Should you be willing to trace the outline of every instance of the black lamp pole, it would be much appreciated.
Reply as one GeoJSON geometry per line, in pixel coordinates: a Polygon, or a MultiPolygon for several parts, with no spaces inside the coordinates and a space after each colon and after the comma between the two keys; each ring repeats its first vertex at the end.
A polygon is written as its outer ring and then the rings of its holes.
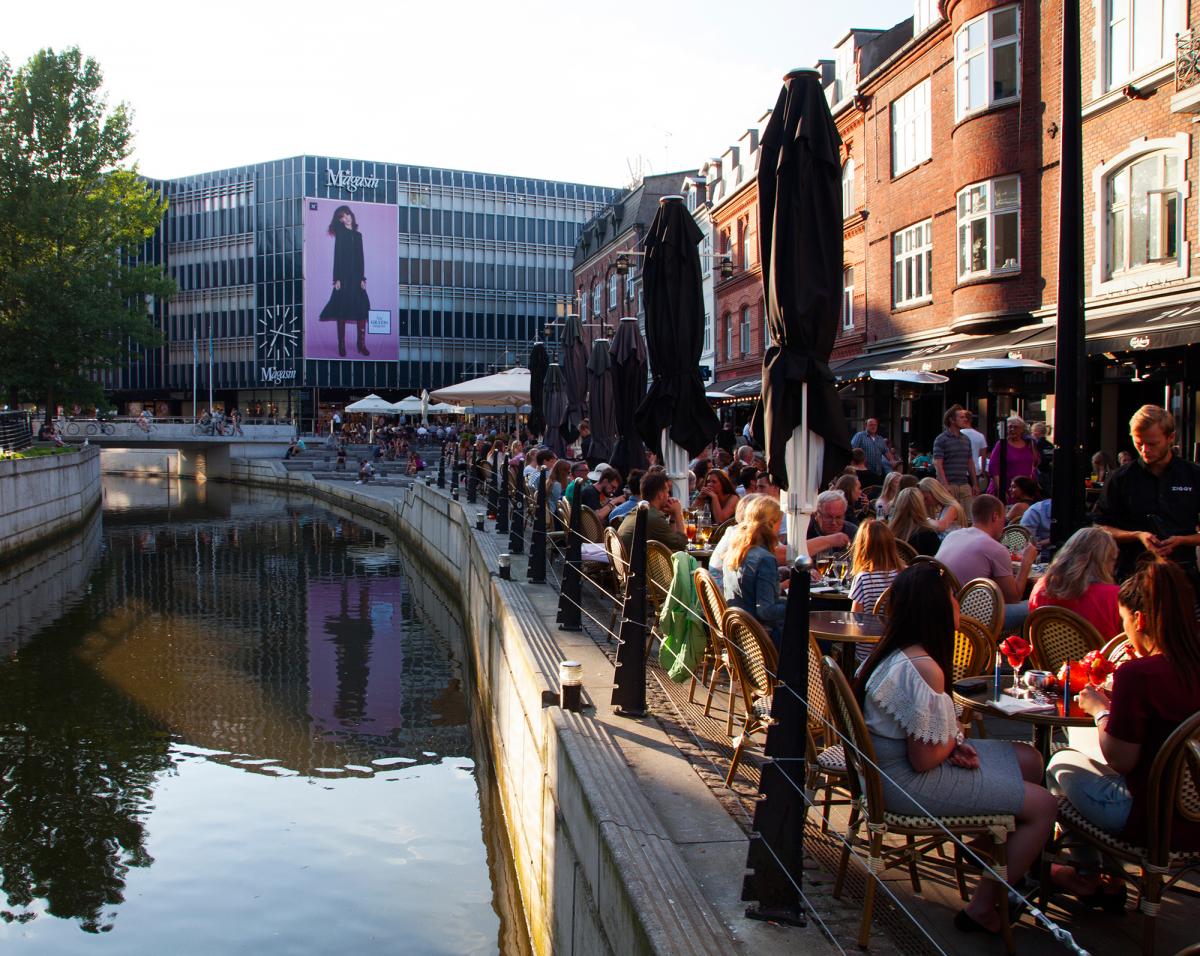
{"type": "Polygon", "coordinates": [[[1058,282],[1055,390],[1055,440],[1057,447],[1052,467],[1051,538],[1058,545],[1086,523],[1084,487],[1088,409],[1083,264],[1083,185],[1080,46],[1080,0],[1063,0],[1062,99],[1060,175],[1059,272],[1058,282]]]}

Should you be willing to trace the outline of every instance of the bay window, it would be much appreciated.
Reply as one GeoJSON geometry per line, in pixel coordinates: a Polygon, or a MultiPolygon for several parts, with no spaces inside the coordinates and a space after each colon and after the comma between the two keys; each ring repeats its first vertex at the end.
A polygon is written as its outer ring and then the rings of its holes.
{"type": "Polygon", "coordinates": [[[956,116],[960,119],[972,113],[1015,100],[1019,97],[1020,52],[1019,47],[1019,11],[1015,5],[984,13],[963,26],[955,36],[956,116]]]}
{"type": "Polygon", "coordinates": [[[1017,272],[1020,267],[1019,233],[1020,219],[1020,185],[1018,176],[1009,176],[971,185],[959,192],[957,200],[958,246],[958,277],[960,281],[976,277],[1017,272]]]}

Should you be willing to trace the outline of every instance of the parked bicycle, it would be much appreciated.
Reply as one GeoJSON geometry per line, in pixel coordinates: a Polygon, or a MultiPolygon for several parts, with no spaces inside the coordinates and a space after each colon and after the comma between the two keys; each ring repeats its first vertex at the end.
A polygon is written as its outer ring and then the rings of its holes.
{"type": "Polygon", "coordinates": [[[85,427],[85,434],[90,436],[98,434],[109,435],[114,435],[116,431],[115,425],[110,422],[99,420],[101,421],[88,422],[85,427]]]}

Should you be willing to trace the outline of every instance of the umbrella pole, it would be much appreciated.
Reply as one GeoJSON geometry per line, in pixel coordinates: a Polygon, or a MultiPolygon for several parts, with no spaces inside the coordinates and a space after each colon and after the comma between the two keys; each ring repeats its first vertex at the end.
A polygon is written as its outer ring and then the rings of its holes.
{"type": "Polygon", "coordinates": [[[663,451],[663,464],[672,483],[672,495],[686,508],[689,501],[688,493],[689,489],[688,476],[688,458],[687,451],[681,446],[669,439],[669,428],[663,428],[661,436],[661,447],[663,451]]]}

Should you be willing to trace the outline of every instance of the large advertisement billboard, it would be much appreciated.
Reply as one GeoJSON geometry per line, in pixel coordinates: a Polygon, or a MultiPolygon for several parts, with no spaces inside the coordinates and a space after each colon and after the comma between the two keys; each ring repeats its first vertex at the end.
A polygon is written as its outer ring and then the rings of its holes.
{"type": "Polygon", "coordinates": [[[307,197],[304,201],[304,302],[305,354],[307,358],[370,361],[395,361],[398,357],[398,219],[396,206],[307,197]]]}

